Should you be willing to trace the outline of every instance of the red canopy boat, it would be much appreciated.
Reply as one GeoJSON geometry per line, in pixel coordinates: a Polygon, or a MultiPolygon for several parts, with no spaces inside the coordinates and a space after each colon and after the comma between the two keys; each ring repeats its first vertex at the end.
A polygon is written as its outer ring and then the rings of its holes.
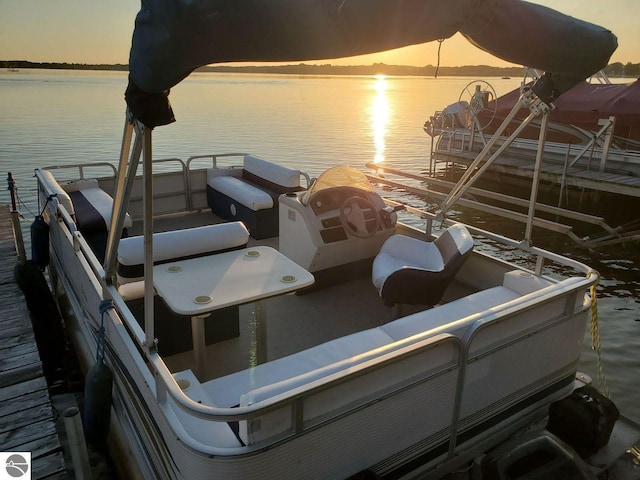
{"type": "MultiPolygon", "coordinates": [[[[550,127],[547,138],[550,141],[575,144],[582,143],[601,128],[598,124],[599,120],[615,116],[614,133],[618,147],[624,149],[637,149],[640,141],[640,79],[630,84],[608,84],[581,82],[558,98],[554,100],[555,109],[550,112],[550,127]],[[559,128],[562,126],[572,126],[576,129],[559,128]]],[[[487,126],[483,129],[484,133],[493,133],[512,109],[520,97],[520,89],[516,89],[488,103],[486,109],[478,113],[480,123],[487,126]],[[495,118],[490,118],[495,110],[495,118]]],[[[522,108],[503,134],[509,135],[530,112],[528,108],[522,108]]],[[[535,124],[526,128],[519,137],[537,139],[539,132],[535,124]]]]}

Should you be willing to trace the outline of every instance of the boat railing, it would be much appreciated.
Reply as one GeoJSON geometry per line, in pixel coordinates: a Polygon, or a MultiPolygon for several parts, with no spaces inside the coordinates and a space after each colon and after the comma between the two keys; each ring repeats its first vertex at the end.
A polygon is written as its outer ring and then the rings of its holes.
{"type": "Polygon", "coordinates": [[[464,129],[456,128],[451,130],[443,130],[441,135],[438,136],[436,151],[452,152],[461,152],[465,150],[465,146],[471,134],[470,129],[464,129]],[[443,147],[442,142],[447,142],[443,147]]]}
{"type": "MultiPolygon", "coordinates": [[[[333,408],[324,408],[322,415],[305,418],[305,413],[321,395],[374,372],[382,370],[385,366],[407,360],[407,355],[415,355],[426,349],[433,348],[443,341],[453,342],[458,352],[454,363],[445,365],[429,374],[410,379],[394,388],[379,386],[384,392],[384,399],[392,399],[413,388],[418,388],[440,375],[455,370],[455,400],[451,405],[460,405],[461,396],[466,394],[463,372],[459,367],[473,362],[479,358],[478,352],[470,350],[468,345],[479,331],[494,322],[508,322],[522,313],[519,303],[533,308],[563,300],[568,306],[550,323],[534,329],[525,329],[496,348],[512,347],[521,341],[531,342],[548,329],[565,323],[574,317],[573,309],[569,307],[595,280],[591,276],[569,282],[566,286],[549,292],[541,297],[516,300],[491,312],[488,317],[471,329],[464,340],[452,335],[428,336],[425,331],[425,340],[419,345],[390,353],[383,358],[375,358],[360,365],[319,379],[289,393],[279,395],[252,405],[227,408],[202,405],[188,398],[182,391],[160,357],[155,355],[150,359],[155,373],[155,395],[160,404],[170,401],[184,412],[205,421],[218,422],[252,422],[279,411],[290,412],[284,416],[292,422],[271,435],[245,447],[221,448],[209,445],[205,452],[216,455],[232,455],[252,449],[259,449],[278,441],[298,435],[326,422],[341,421],[348,413],[380,401],[378,390],[372,391],[344,405],[340,404],[333,408]]],[[[458,435],[456,417],[452,415],[446,438],[452,438],[450,455],[454,455],[455,440],[458,435]]],[[[203,449],[202,443],[185,437],[184,442],[196,448],[203,449]]],[[[566,374],[564,370],[556,375],[566,374]]],[[[484,357],[490,353],[483,352],[484,357]]]]}
{"type": "MultiPolygon", "coordinates": [[[[159,216],[174,214],[187,210],[190,203],[189,187],[186,163],[181,159],[176,157],[153,159],[153,189],[154,215],[159,216]]],[[[134,192],[141,192],[132,195],[128,207],[128,211],[133,219],[141,219],[143,215],[143,175],[137,175],[134,181],[134,192]]]]}
{"type": "MultiPolygon", "coordinates": [[[[280,395],[251,406],[219,407],[207,406],[192,400],[184,394],[162,360],[157,355],[152,361],[156,374],[156,394],[159,402],[165,402],[169,399],[184,412],[206,421],[219,422],[250,422],[271,413],[285,409],[290,412],[291,425],[280,433],[256,444],[256,448],[261,448],[265,445],[284,438],[299,434],[317,426],[319,422],[330,421],[340,413],[344,413],[344,407],[328,412],[328,416],[322,415],[322,420],[315,418],[304,420],[305,403],[332,389],[339,388],[347,383],[352,382],[403,361],[410,357],[429,351],[443,344],[452,344],[457,353],[453,362],[438,368],[426,375],[408,379],[400,388],[386,391],[386,396],[393,396],[417,385],[426,383],[437,375],[459,367],[462,360],[461,354],[463,347],[460,339],[452,335],[442,334],[437,337],[422,341],[363,363],[351,368],[340,371],[311,383],[287,395],[280,395]]],[[[209,453],[231,455],[237,452],[246,452],[247,447],[229,448],[216,448],[212,446],[209,453]]],[[[364,403],[375,402],[379,399],[365,395],[364,403]]],[[[186,443],[192,443],[194,447],[202,448],[202,444],[192,442],[185,438],[186,443]]]]}
{"type": "MultiPolygon", "coordinates": [[[[596,271],[582,263],[574,260],[534,246],[529,245],[521,241],[513,239],[470,225],[465,225],[475,237],[482,237],[505,247],[522,251],[523,255],[529,255],[533,257],[536,264],[535,274],[542,275],[542,268],[549,262],[569,268],[586,276],[597,275],[596,271]]],[[[423,209],[404,204],[405,206],[404,211],[425,221],[424,231],[410,224],[404,225],[404,228],[412,228],[418,231],[418,234],[424,234],[428,237],[434,236],[434,230],[438,224],[441,229],[458,222],[454,220],[448,219],[441,220],[437,213],[429,212],[423,209]]],[[[385,198],[385,203],[395,206],[403,203],[390,198],[385,198]]]]}
{"type": "Polygon", "coordinates": [[[81,164],[72,164],[54,165],[45,167],[42,169],[56,171],[55,177],[59,180],[72,179],[74,180],[79,179],[101,178],[107,176],[115,178],[117,171],[116,166],[108,162],[89,162],[81,164]],[[92,175],[88,175],[87,171],[96,170],[96,172],[92,175]],[[106,170],[110,174],[108,175],[103,174],[106,170]]]}
{"type": "Polygon", "coordinates": [[[207,177],[206,168],[218,168],[218,160],[240,159],[239,164],[234,165],[235,168],[242,168],[243,158],[247,153],[232,153],[195,155],[188,158],[186,162],[186,175],[187,189],[189,201],[188,207],[190,211],[200,210],[208,208],[206,193],[207,177]]]}
{"type": "Polygon", "coordinates": [[[231,158],[240,158],[240,163],[234,166],[238,168],[242,168],[243,158],[248,153],[237,153],[229,152],[231,153],[215,154],[210,154],[198,155],[189,157],[186,163],[189,168],[191,168],[191,164],[197,161],[209,160],[210,165],[214,168],[219,168],[218,161],[223,159],[227,160],[231,158]]]}

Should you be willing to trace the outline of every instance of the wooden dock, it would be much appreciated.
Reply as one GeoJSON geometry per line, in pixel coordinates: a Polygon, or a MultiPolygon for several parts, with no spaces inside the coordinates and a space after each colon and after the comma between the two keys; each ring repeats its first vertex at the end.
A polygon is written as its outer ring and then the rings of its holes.
{"type": "MultiPolygon", "coordinates": [[[[0,452],[32,452],[31,479],[62,479],[68,477],[60,441],[56,428],[53,409],[25,298],[14,278],[14,270],[18,259],[15,247],[9,206],[3,204],[0,208],[0,452]]],[[[0,465],[0,477],[2,477],[4,465],[0,465]]]]}
{"type": "MultiPolygon", "coordinates": [[[[563,165],[543,161],[543,165],[540,175],[540,181],[560,186],[564,185],[617,194],[633,197],[640,197],[640,178],[627,175],[589,170],[579,167],[570,167],[565,170],[563,165]]],[[[527,159],[506,155],[502,155],[490,166],[489,171],[500,174],[505,174],[528,179],[533,177],[535,157],[527,159]]],[[[449,152],[437,151],[438,162],[450,162],[468,165],[476,158],[478,152],[449,152]]]]}

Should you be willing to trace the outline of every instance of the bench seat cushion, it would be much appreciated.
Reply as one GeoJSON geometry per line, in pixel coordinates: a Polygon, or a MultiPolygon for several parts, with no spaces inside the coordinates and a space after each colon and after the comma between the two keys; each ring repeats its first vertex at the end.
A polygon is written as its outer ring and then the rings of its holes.
{"type": "Polygon", "coordinates": [[[232,407],[238,405],[242,395],[252,390],[280,382],[313,371],[342,360],[356,356],[388,344],[393,341],[390,337],[378,328],[374,328],[336,339],[285,357],[235,373],[206,382],[202,385],[214,401],[216,406],[225,407],[232,407]]]}
{"type": "MultiPolygon", "coordinates": [[[[239,222],[226,223],[158,233],[153,234],[154,264],[165,263],[179,259],[216,253],[244,247],[248,240],[248,232],[245,226],[239,222]]],[[[144,236],[137,236],[121,240],[118,250],[118,264],[117,269],[118,291],[140,324],[144,326],[144,236]]],[[[193,349],[192,340],[191,323],[189,318],[172,312],[159,297],[154,296],[155,331],[159,352],[163,355],[171,355],[193,349]]],[[[213,312],[205,321],[205,342],[209,344],[239,336],[239,310],[236,305],[213,312]]]]}
{"type": "Polygon", "coordinates": [[[54,195],[56,199],[70,215],[74,215],[75,211],[74,212],[73,204],[69,195],[56,180],[53,174],[50,170],[43,169],[38,171],[42,178],[43,182],[46,186],[48,195],[54,195]]]}
{"type": "Polygon", "coordinates": [[[372,355],[364,355],[374,348],[379,350],[371,352],[374,357],[383,353],[420,340],[409,338],[447,324],[447,332],[462,335],[460,331],[473,323],[484,310],[519,297],[518,293],[504,287],[494,287],[444,305],[401,318],[385,325],[336,339],[292,355],[209,381],[203,386],[214,399],[216,406],[231,407],[239,404],[241,397],[243,402],[252,402],[264,399],[264,395],[281,393],[297,386],[299,382],[317,378],[316,374],[328,374],[324,367],[333,364],[336,369],[349,368],[343,364],[353,358],[358,362],[372,355]],[[255,391],[249,396],[244,395],[251,391],[255,391]],[[388,348],[382,348],[393,344],[388,348]]]}
{"type": "Polygon", "coordinates": [[[300,180],[301,174],[300,170],[293,169],[249,155],[245,155],[244,160],[242,175],[244,179],[248,181],[275,193],[278,195],[297,191],[301,189],[300,180]]]}
{"type": "MultiPolygon", "coordinates": [[[[207,202],[214,214],[224,219],[232,221],[239,221],[244,224],[254,239],[262,239],[277,236],[279,232],[279,210],[275,202],[273,208],[266,208],[255,210],[249,207],[212,187],[211,185],[207,185],[207,202]]],[[[246,187],[251,184],[245,183],[246,187]]]]}
{"type": "Polygon", "coordinates": [[[248,228],[253,238],[258,239],[270,238],[278,235],[279,227],[279,219],[278,200],[281,195],[302,190],[300,179],[304,175],[308,183],[310,178],[299,170],[289,168],[249,155],[245,155],[243,161],[243,167],[219,168],[215,167],[207,169],[207,202],[213,213],[225,219],[242,221],[248,228]]]}
{"type": "MultiPolygon", "coordinates": [[[[205,445],[212,445],[225,448],[242,446],[241,445],[235,434],[226,422],[217,422],[213,421],[209,422],[203,421],[197,417],[186,412],[176,404],[173,399],[169,396],[168,403],[171,410],[181,424],[187,434],[195,440],[205,445]]],[[[198,403],[208,406],[214,406],[213,403],[201,386],[199,382],[191,370],[184,370],[173,375],[177,383],[184,382],[189,386],[182,391],[192,400],[198,403]]]]}
{"type": "MultiPolygon", "coordinates": [[[[101,264],[104,260],[109,232],[111,227],[113,200],[111,196],[99,187],[98,181],[94,179],[82,179],[62,183],[61,187],[68,196],[70,201],[73,205],[72,209],[75,222],[77,227],[101,264]]],[[[128,236],[127,229],[132,226],[132,220],[129,214],[125,213],[123,228],[120,234],[121,238],[128,236]]]]}
{"type": "Polygon", "coordinates": [[[395,320],[380,327],[388,335],[395,340],[400,340],[448,324],[447,332],[462,337],[465,332],[461,332],[488,309],[518,298],[520,294],[502,286],[498,286],[472,294],[442,305],[395,320]]]}
{"type": "MultiPolygon", "coordinates": [[[[224,251],[245,246],[249,236],[247,229],[240,221],[157,233],[153,233],[153,254],[154,264],[172,261],[178,259],[224,251]]],[[[144,251],[144,236],[135,236],[121,240],[118,249],[118,285],[141,281],[143,277],[144,251]]]]}
{"type": "MultiPolygon", "coordinates": [[[[81,179],[71,181],[63,182],[61,186],[71,199],[74,204],[74,209],[78,228],[84,233],[92,233],[109,231],[113,206],[113,200],[111,196],[99,187],[99,182],[95,179],[81,179]]],[[[132,220],[129,214],[126,213],[123,227],[128,228],[132,226],[132,220]]]]}
{"type": "Polygon", "coordinates": [[[272,208],[274,207],[274,201],[271,195],[265,191],[239,178],[232,176],[217,176],[210,179],[208,183],[212,188],[238,202],[254,211],[272,208]]]}
{"type": "MultiPolygon", "coordinates": [[[[74,206],[76,221],[79,230],[84,233],[108,232],[110,227],[113,204],[113,200],[111,196],[98,187],[94,187],[68,192],[74,206]]],[[[132,220],[128,212],[125,217],[124,228],[132,227],[132,220]]]]}

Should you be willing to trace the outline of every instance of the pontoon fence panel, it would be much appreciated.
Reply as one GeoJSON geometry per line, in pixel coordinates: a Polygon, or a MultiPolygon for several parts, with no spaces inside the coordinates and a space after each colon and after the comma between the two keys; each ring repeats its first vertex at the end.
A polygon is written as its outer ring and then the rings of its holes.
{"type": "Polygon", "coordinates": [[[402,403],[402,392],[410,391],[423,399],[422,407],[418,407],[415,416],[400,416],[389,426],[393,429],[410,429],[411,425],[422,425],[414,440],[410,432],[405,431],[404,435],[409,444],[430,433],[448,430],[453,413],[451,399],[455,394],[460,349],[456,338],[451,336],[439,336],[418,343],[318,380],[272,398],[274,400],[292,395],[299,396],[299,401],[291,403],[291,409],[283,408],[272,410],[248,422],[240,421],[240,430],[251,443],[261,442],[275,436],[302,431],[324,422],[329,422],[341,415],[349,415],[353,411],[362,408],[383,396],[382,402],[388,415],[395,416],[396,403],[402,403]],[[408,417],[410,425],[406,425],[408,417]]]}
{"type": "MultiPolygon", "coordinates": [[[[589,312],[584,310],[580,313],[564,315],[551,324],[541,325],[537,331],[530,328],[519,329],[517,325],[534,324],[539,315],[537,310],[531,310],[528,317],[526,313],[515,316],[513,336],[505,339],[505,326],[512,318],[484,325],[471,340],[468,346],[470,353],[465,369],[458,429],[462,432],[532,397],[533,393],[540,393],[543,397],[558,398],[569,392],[573,386],[572,378],[576,371],[589,312]],[[491,345],[487,338],[492,336],[494,329],[497,336],[504,339],[491,345]]],[[[531,405],[521,404],[519,408],[524,409],[531,405]]]]}

